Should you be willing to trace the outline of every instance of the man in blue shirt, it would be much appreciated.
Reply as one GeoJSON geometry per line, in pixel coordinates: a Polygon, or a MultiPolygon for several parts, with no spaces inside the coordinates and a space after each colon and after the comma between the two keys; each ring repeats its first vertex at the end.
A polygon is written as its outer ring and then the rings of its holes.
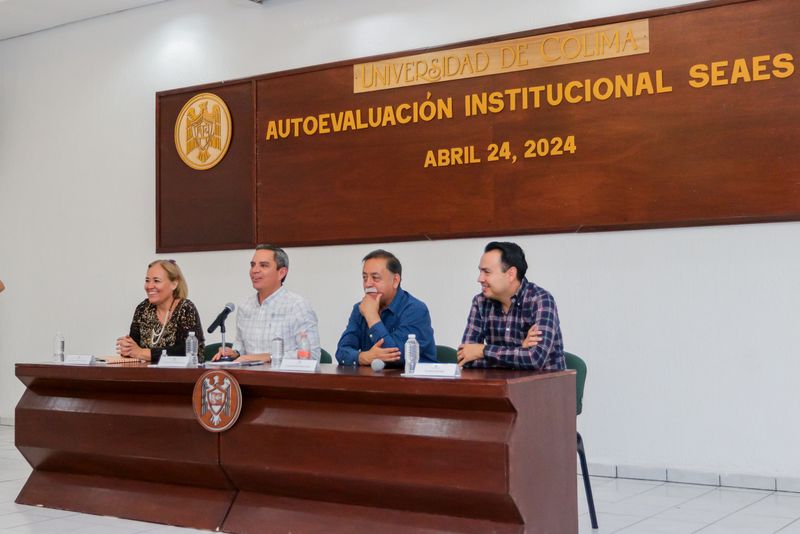
{"type": "Polygon", "coordinates": [[[378,249],[363,258],[362,278],[365,294],[362,300],[354,305],[346,328],[337,344],[336,357],[340,365],[370,365],[376,358],[388,363],[404,365],[404,346],[409,334],[415,334],[420,347],[420,362],[436,362],[436,349],[430,315],[426,305],[400,287],[402,268],[398,259],[390,252],[378,249]]]}

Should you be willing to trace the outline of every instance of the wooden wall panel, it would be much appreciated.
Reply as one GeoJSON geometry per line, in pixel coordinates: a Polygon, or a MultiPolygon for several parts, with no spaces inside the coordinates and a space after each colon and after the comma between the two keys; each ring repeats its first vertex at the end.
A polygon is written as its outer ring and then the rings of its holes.
{"type": "MultiPolygon", "coordinates": [[[[737,2],[719,1],[649,13],[649,53],[409,87],[353,94],[353,61],[254,78],[257,182],[255,196],[257,241],[299,245],[447,238],[471,236],[683,226],[800,219],[800,150],[800,131],[795,126],[800,118],[800,56],[795,22],[800,19],[800,3],[792,0],[753,0],[737,2]],[[568,103],[465,117],[465,95],[519,88],[592,81],[629,75],[647,77],[656,87],[652,94],[568,103]],[[267,139],[269,121],[339,112],[391,106],[450,97],[453,101],[453,118],[345,132],[267,139]],[[427,150],[472,146],[480,163],[424,168],[427,150]],[[524,158],[526,141],[574,136],[575,153],[555,156],[524,158]],[[692,66],[719,62],[720,80],[731,79],[736,59],[741,59],[737,83],[692,88],[692,66]],[[515,159],[488,162],[489,146],[507,143],[515,159]]],[[[504,39],[632,20],[631,16],[530,32],[469,43],[473,46],[504,39]]]]}
{"type": "Polygon", "coordinates": [[[255,165],[254,160],[255,144],[253,126],[253,84],[251,80],[225,84],[213,84],[200,89],[170,91],[157,93],[157,252],[249,248],[255,241],[255,210],[254,197],[255,165]],[[195,170],[184,164],[176,150],[174,138],[175,122],[184,104],[198,92],[212,92],[224,100],[230,111],[232,123],[232,136],[227,155],[214,167],[207,170],[195,170]]]}

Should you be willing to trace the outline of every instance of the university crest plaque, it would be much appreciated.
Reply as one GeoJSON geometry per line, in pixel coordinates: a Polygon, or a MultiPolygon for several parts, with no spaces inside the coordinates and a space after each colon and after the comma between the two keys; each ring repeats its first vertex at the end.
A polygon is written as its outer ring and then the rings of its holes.
{"type": "Polygon", "coordinates": [[[203,374],[198,380],[195,385],[192,398],[194,413],[199,423],[207,430],[211,432],[222,432],[232,427],[239,417],[242,402],[241,389],[235,377],[226,371],[218,370],[212,370],[203,374]]]}
{"type": "Polygon", "coordinates": [[[200,93],[191,98],[182,108],[176,120],[174,134],[176,150],[186,165],[197,170],[207,170],[218,164],[224,157],[230,145],[232,130],[232,122],[230,112],[225,102],[218,96],[212,93],[200,93]]]}

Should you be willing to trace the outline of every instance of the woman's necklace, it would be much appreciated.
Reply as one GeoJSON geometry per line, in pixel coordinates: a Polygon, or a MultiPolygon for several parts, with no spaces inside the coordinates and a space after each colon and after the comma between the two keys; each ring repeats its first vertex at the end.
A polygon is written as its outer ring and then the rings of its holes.
{"type": "MultiPolygon", "coordinates": [[[[164,320],[162,324],[159,332],[156,337],[156,328],[153,329],[153,345],[157,345],[160,341],[164,333],[167,322],[168,323],[172,313],[176,300],[173,298],[164,320]]],[[[160,319],[158,319],[158,309],[156,309],[157,318],[160,323],[160,319]]]]}

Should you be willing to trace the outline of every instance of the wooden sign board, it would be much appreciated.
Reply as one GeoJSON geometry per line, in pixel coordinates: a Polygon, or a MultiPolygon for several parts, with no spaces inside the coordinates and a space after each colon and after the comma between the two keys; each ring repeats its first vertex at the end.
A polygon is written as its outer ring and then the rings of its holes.
{"type": "MultiPolygon", "coordinates": [[[[186,139],[178,139],[187,122],[177,124],[182,110],[199,112],[201,105],[191,106],[193,97],[206,92],[202,90],[182,90],[164,92],[157,94],[157,188],[157,252],[176,252],[249,248],[255,240],[255,145],[253,98],[253,81],[242,81],[226,84],[214,84],[207,89],[225,102],[229,112],[231,133],[228,147],[222,158],[210,167],[193,158],[187,164],[175,146],[186,139]],[[189,164],[209,167],[204,169],[194,168],[189,164]]],[[[200,149],[198,145],[191,155],[196,157],[200,149]]],[[[210,152],[220,152],[211,148],[210,152]]]]}
{"type": "Polygon", "coordinates": [[[271,242],[286,246],[680,226],[800,219],[800,129],[800,90],[796,23],[800,18],[800,4],[791,0],[757,0],[740,2],[716,2],[600,21],[576,27],[561,27],[453,46],[420,54],[407,53],[267,75],[244,81],[159,93],[159,251],[225,248],[244,243],[271,242]],[[199,92],[245,91],[252,91],[252,111],[232,109],[235,135],[222,167],[238,169],[228,182],[213,182],[181,162],[174,147],[172,129],[181,106],[199,92]],[[191,206],[176,204],[174,190],[193,186],[196,199],[236,198],[241,208],[228,233],[189,224],[191,206]]]}

